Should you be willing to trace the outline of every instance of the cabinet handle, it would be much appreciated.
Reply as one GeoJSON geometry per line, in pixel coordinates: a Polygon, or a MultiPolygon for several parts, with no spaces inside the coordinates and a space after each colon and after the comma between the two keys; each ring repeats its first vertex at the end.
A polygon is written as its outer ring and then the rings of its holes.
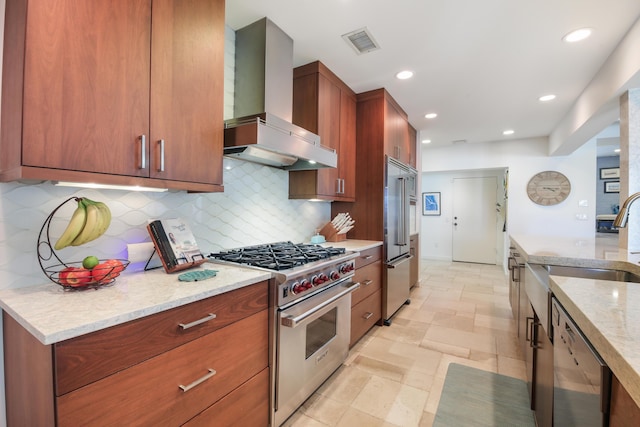
{"type": "Polygon", "coordinates": [[[183,385],[179,385],[179,388],[185,393],[207,380],[216,375],[216,371],[213,369],[209,368],[207,374],[191,383],[185,386],[183,385]]]}
{"type": "Polygon", "coordinates": [[[340,194],[340,187],[341,189],[340,181],[341,181],[338,177],[336,180],[336,194],[340,194]]]}
{"type": "Polygon", "coordinates": [[[145,169],[146,167],[146,136],[147,135],[143,134],[140,136],[141,146],[141,156],[140,169],[145,169]]]}
{"type": "Polygon", "coordinates": [[[531,327],[529,323],[529,321],[533,321],[535,319],[532,317],[526,317],[525,332],[525,341],[531,341],[530,333],[531,331],[531,327]]]}
{"type": "Polygon", "coordinates": [[[373,283],[373,281],[368,279],[364,281],[363,284],[364,286],[371,285],[369,284],[373,283]]]}
{"type": "Polygon", "coordinates": [[[373,255],[368,255],[362,258],[366,259],[364,260],[368,260],[373,258],[373,255]]]}
{"type": "Polygon", "coordinates": [[[364,314],[363,317],[366,321],[367,320],[374,314],[372,312],[368,312],[364,314]]]}
{"type": "Polygon", "coordinates": [[[207,322],[216,318],[216,314],[210,313],[205,317],[201,319],[186,324],[180,323],[179,325],[182,330],[185,330],[190,328],[207,322]]]}
{"type": "Polygon", "coordinates": [[[341,179],[342,183],[342,189],[341,194],[345,194],[345,180],[343,179],[341,179]]]}
{"type": "Polygon", "coordinates": [[[160,165],[159,169],[160,173],[165,171],[165,143],[164,139],[159,140],[160,148],[160,165]]]}

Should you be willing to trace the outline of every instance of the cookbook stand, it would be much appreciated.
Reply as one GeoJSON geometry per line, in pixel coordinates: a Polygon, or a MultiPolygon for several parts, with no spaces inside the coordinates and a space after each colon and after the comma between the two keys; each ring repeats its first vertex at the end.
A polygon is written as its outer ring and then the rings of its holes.
{"type": "Polygon", "coordinates": [[[207,262],[203,255],[194,255],[194,258],[198,258],[191,262],[187,262],[187,259],[183,257],[177,259],[184,262],[171,268],[169,267],[159,251],[154,244],[154,249],[146,263],[144,269],[146,271],[157,269],[163,267],[167,273],[171,273],[184,270],[195,267],[202,264],[202,263],[207,262]],[[157,266],[149,266],[151,261],[156,253],[162,264],[157,266]]]}
{"type": "Polygon", "coordinates": [[[324,236],[326,241],[333,242],[337,242],[347,240],[346,233],[338,234],[338,230],[335,228],[331,222],[329,222],[320,230],[319,234],[324,236]]]}

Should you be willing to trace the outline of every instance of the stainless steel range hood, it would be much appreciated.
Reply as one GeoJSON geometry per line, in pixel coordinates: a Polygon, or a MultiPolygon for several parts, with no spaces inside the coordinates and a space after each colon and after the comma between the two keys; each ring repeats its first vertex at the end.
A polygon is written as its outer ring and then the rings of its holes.
{"type": "Polygon", "coordinates": [[[291,123],[292,119],[293,89],[293,40],[266,17],[236,31],[234,119],[225,121],[224,148],[224,156],[236,158],[290,170],[316,169],[337,166],[337,154],[334,150],[322,146],[319,136],[291,123]]]}

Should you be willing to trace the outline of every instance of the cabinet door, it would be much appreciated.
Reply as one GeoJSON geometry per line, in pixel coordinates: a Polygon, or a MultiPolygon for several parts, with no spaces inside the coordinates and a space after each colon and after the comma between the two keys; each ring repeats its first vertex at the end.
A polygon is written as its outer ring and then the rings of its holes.
{"type": "Polygon", "coordinates": [[[141,168],[142,162],[148,155],[148,148],[141,154],[140,136],[149,132],[149,111],[151,0],[132,0],[115,4],[111,1],[30,0],[28,6],[25,53],[22,164],[28,166],[148,177],[148,169],[141,168]]]}
{"type": "Polygon", "coordinates": [[[356,100],[344,92],[341,92],[340,115],[340,146],[338,154],[338,168],[339,178],[343,180],[343,192],[340,200],[349,201],[354,201],[356,196],[356,100]]]}
{"type": "Polygon", "coordinates": [[[409,165],[413,167],[413,168],[417,168],[417,157],[418,153],[417,146],[417,132],[410,124],[408,125],[409,131],[409,165]]]}
{"type": "Polygon", "coordinates": [[[153,24],[151,60],[151,98],[150,177],[164,179],[217,184],[222,184],[223,106],[223,80],[224,52],[224,0],[153,0],[153,24]]]}
{"type": "MultiPolygon", "coordinates": [[[[319,74],[318,85],[318,133],[321,138],[322,145],[336,150],[340,154],[340,119],[341,93],[340,88],[334,85],[327,79],[323,76],[319,74]]],[[[326,168],[318,170],[318,194],[333,196],[338,193],[338,183],[340,158],[338,158],[338,168],[326,168]]]]}

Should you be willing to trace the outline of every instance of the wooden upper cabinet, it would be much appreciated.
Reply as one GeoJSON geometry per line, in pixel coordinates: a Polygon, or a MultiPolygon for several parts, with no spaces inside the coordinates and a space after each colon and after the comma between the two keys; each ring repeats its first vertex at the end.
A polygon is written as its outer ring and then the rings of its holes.
{"type": "Polygon", "coordinates": [[[409,154],[410,152],[409,160],[410,158],[409,165],[415,168],[417,168],[417,157],[418,153],[417,146],[417,131],[408,123],[409,133],[409,154]]]}
{"type": "Polygon", "coordinates": [[[407,120],[407,115],[396,103],[390,96],[385,99],[385,154],[396,159],[405,164],[411,164],[410,132],[409,130],[410,126],[407,120]]]}
{"type": "Polygon", "coordinates": [[[2,111],[2,138],[0,144],[0,181],[22,179],[67,180],[110,184],[141,185],[200,191],[222,191],[224,11],[224,0],[132,0],[116,5],[109,1],[35,0],[6,0],[6,13],[2,111]]]}
{"type": "Polygon", "coordinates": [[[150,176],[156,178],[222,185],[223,115],[224,18],[224,0],[154,0],[152,20],[153,26],[151,49],[151,85],[150,176]]]}
{"type": "Polygon", "coordinates": [[[336,150],[338,157],[338,168],[326,168],[309,171],[290,171],[289,187],[290,198],[313,198],[331,200],[351,201],[355,199],[355,158],[356,100],[355,95],[340,79],[321,63],[317,61],[294,69],[293,98],[293,123],[319,135],[322,145],[336,150]]]}

